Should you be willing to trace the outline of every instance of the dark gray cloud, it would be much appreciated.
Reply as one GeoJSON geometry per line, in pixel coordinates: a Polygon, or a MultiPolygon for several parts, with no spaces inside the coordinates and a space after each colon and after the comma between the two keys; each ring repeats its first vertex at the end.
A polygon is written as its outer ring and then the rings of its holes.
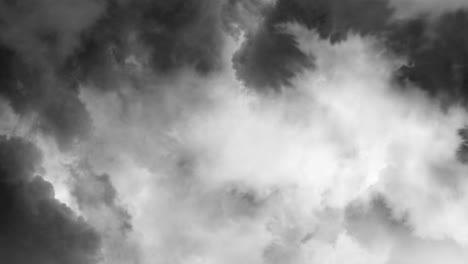
{"type": "Polygon", "coordinates": [[[277,0],[275,5],[264,11],[265,17],[262,24],[252,32],[248,32],[247,40],[240,51],[236,54],[234,61],[239,77],[245,80],[246,84],[260,88],[268,87],[277,89],[283,86],[288,86],[289,80],[303,68],[312,66],[313,62],[301,53],[293,36],[284,33],[278,30],[278,26],[284,23],[299,23],[318,32],[322,38],[328,38],[333,42],[341,40],[345,37],[347,32],[356,32],[364,34],[375,31],[384,27],[391,14],[391,9],[387,7],[384,1],[360,0],[356,1],[342,0],[327,1],[323,0],[315,1],[293,0],[277,0]]]}
{"type": "Polygon", "coordinates": [[[468,22],[468,14],[466,10],[448,11],[434,18],[419,14],[402,19],[395,19],[395,8],[384,0],[373,1],[369,0],[359,0],[355,1],[343,0],[324,1],[280,0],[271,8],[265,12],[265,18],[262,24],[252,32],[248,32],[246,42],[234,59],[234,63],[240,77],[249,85],[260,87],[270,87],[277,88],[288,84],[288,80],[293,76],[303,67],[310,65],[298,49],[293,38],[277,30],[275,26],[289,22],[296,22],[318,31],[322,38],[335,42],[345,39],[348,33],[372,36],[382,39],[391,52],[407,58],[409,65],[404,66],[395,73],[396,79],[402,84],[411,84],[419,86],[433,95],[446,97],[450,101],[466,98],[468,51],[468,44],[463,30],[468,22]]]}
{"type": "Polygon", "coordinates": [[[75,140],[83,138],[89,130],[89,119],[83,104],[79,101],[77,87],[63,76],[62,68],[68,57],[72,55],[81,44],[82,33],[96,22],[103,13],[106,5],[105,1],[94,0],[78,1],[74,0],[60,1],[53,0],[39,1],[19,0],[21,1],[0,1],[0,64],[2,72],[0,76],[0,95],[8,100],[12,108],[20,115],[34,116],[36,122],[35,127],[56,138],[62,149],[68,148],[75,140]]]}
{"type": "Polygon", "coordinates": [[[166,74],[187,66],[195,68],[199,74],[214,72],[221,67],[221,58],[225,35],[235,35],[237,28],[245,31],[246,40],[233,58],[233,64],[238,76],[249,86],[257,88],[269,87],[278,90],[289,85],[289,80],[305,67],[313,67],[313,59],[307,57],[299,50],[295,39],[278,28],[283,23],[296,22],[318,31],[322,38],[335,42],[345,39],[348,32],[380,37],[395,54],[408,57],[409,65],[404,66],[395,73],[395,80],[401,84],[415,84],[437,96],[444,95],[450,100],[465,96],[466,85],[467,44],[461,26],[468,22],[466,11],[453,11],[431,19],[420,15],[401,20],[394,19],[395,9],[386,1],[357,0],[310,1],[296,0],[262,1],[258,0],[240,1],[215,1],[211,0],[195,1],[182,0],[174,1],[99,1],[89,0],[79,3],[72,0],[63,3],[50,0],[28,6],[26,1],[12,2],[2,1],[3,11],[0,15],[2,31],[0,53],[0,65],[3,69],[0,78],[1,89],[0,95],[8,100],[15,111],[21,115],[35,115],[37,120],[36,128],[53,135],[64,149],[89,135],[91,127],[89,115],[78,97],[79,83],[90,83],[101,89],[115,90],[122,82],[138,89],[145,80],[136,70],[135,59],[153,73],[166,74]]]}
{"type": "MultiPolygon", "coordinates": [[[[53,138],[58,144],[61,151],[70,151],[97,131],[96,126],[105,127],[102,138],[117,146],[123,144],[132,148],[114,148],[124,153],[141,147],[143,155],[135,155],[135,164],[143,167],[160,157],[154,154],[159,143],[168,139],[182,145],[191,143],[179,142],[180,135],[167,128],[182,115],[192,116],[198,106],[215,100],[207,90],[225,85],[223,71],[226,36],[237,38],[242,35],[245,39],[231,61],[237,77],[251,90],[281,92],[287,87],[293,89],[293,78],[303,70],[319,71],[313,56],[305,55],[298,46],[298,41],[281,26],[286,23],[299,23],[334,45],[346,42],[351,34],[375,37],[394,55],[407,58],[408,64],[396,69],[392,80],[395,87],[412,90],[417,86],[447,103],[466,102],[468,85],[468,39],[463,31],[468,25],[468,11],[450,8],[430,17],[426,9],[401,18],[394,1],[380,0],[223,0],[68,0],[18,1],[0,0],[0,95],[20,118],[33,119],[33,132],[53,138]],[[113,122],[113,108],[99,104],[114,103],[112,96],[106,101],[106,96],[114,93],[123,98],[129,93],[123,112],[128,112],[128,120],[139,118],[138,122],[113,122]],[[195,71],[188,81],[183,78],[175,84],[168,80],[158,81],[168,76],[177,76],[186,67],[195,71]],[[218,74],[222,75],[215,85],[205,80],[218,74]],[[162,93],[140,90],[152,88],[165,89],[162,93]],[[209,87],[200,92],[190,88],[205,85],[209,87]],[[82,102],[83,92],[88,91],[87,103],[82,102]],[[97,116],[89,114],[91,104],[97,116]],[[128,90],[120,91],[121,86],[128,86],[128,90]]],[[[55,199],[53,185],[35,174],[41,163],[40,153],[34,146],[20,139],[1,136],[0,144],[0,259],[13,263],[97,263],[101,252],[109,263],[137,263],[139,258],[130,241],[134,220],[121,202],[111,176],[102,172],[96,173],[87,165],[79,166],[71,178],[70,193],[86,220],[78,217],[66,206],[55,199]]],[[[209,215],[199,225],[208,223],[206,241],[212,234],[216,220],[253,221],[261,217],[275,199],[247,186],[230,184],[207,190],[190,175],[191,164],[181,163],[176,172],[169,171],[168,184],[157,187],[167,191],[184,212],[172,212],[172,208],[159,210],[172,216],[160,221],[170,227],[173,219],[194,215],[209,215]]],[[[397,215],[384,197],[377,197],[368,204],[355,204],[348,206],[344,220],[347,232],[366,248],[389,239],[409,241],[416,244],[405,215],[397,215]]],[[[305,229],[304,234],[294,238],[295,243],[307,245],[317,241],[333,245],[340,239],[341,213],[332,211],[320,216],[317,230],[305,229]]],[[[430,184],[463,193],[465,180],[454,164],[435,166],[425,165],[432,177],[430,184]]],[[[296,251],[273,243],[266,251],[265,262],[294,262],[296,251]]],[[[160,237],[171,238],[175,229],[182,238],[158,248],[165,249],[177,248],[180,242],[186,243],[184,231],[175,224],[160,237]]],[[[227,140],[205,139],[206,135],[223,126],[216,122],[201,133],[202,142],[212,147],[227,140]]],[[[462,163],[467,162],[466,129],[462,129],[460,133],[462,144],[456,154],[462,163]]],[[[241,136],[264,129],[263,137],[280,126],[260,128],[248,123],[252,130],[240,130],[241,136]]],[[[154,231],[152,220],[141,219],[153,212],[137,215],[140,225],[149,226],[157,238],[160,230],[154,231]]],[[[132,174],[151,174],[153,168],[164,165],[156,163],[146,166],[152,170],[136,170],[128,174],[130,181],[138,177],[132,174]]],[[[170,156],[179,151],[161,148],[161,156],[170,156]]],[[[250,160],[241,160],[230,169],[247,166],[250,160]]],[[[276,161],[286,147],[280,146],[271,161],[276,161]]],[[[137,198],[146,201],[156,187],[137,198]]],[[[359,112],[347,120],[352,123],[363,113],[359,112]]],[[[277,139],[274,135],[265,145],[275,145],[277,139]]],[[[221,115],[220,119],[237,118],[235,114],[221,115]]],[[[155,203],[148,202],[140,207],[153,209],[155,203]]],[[[240,152],[234,148],[232,160],[237,160],[240,152]]],[[[249,147],[258,141],[246,136],[249,147]]],[[[263,116],[254,117],[254,123],[261,123],[263,116]]],[[[269,149],[254,156],[268,156],[269,149]]],[[[258,153],[246,147],[245,153],[258,153]]],[[[148,253],[154,242],[147,242],[148,253]]],[[[259,165],[254,170],[269,170],[259,165]]],[[[233,77],[229,85],[237,86],[233,77]]],[[[228,124],[228,133],[235,129],[228,124]]]]}
{"type": "Polygon", "coordinates": [[[247,39],[244,43],[242,47],[233,58],[234,66],[240,79],[244,80],[247,86],[261,88],[268,87],[278,89],[288,85],[291,78],[305,66],[312,66],[311,62],[298,48],[294,37],[286,33],[283,33],[278,29],[271,25],[264,25],[257,32],[247,35],[247,39]]]}
{"type": "Polygon", "coordinates": [[[67,206],[54,199],[54,187],[39,176],[34,176],[41,159],[41,154],[32,144],[17,138],[7,138],[3,136],[0,139],[0,215],[0,259],[6,263],[19,264],[33,263],[44,264],[54,263],[87,264],[98,263],[100,239],[96,232],[81,218],[77,217],[67,206]]]}
{"type": "Polygon", "coordinates": [[[199,74],[205,74],[221,68],[221,54],[224,41],[224,31],[231,16],[223,16],[231,11],[225,7],[225,1],[204,0],[200,1],[190,0],[164,1],[160,0],[152,1],[140,0],[138,1],[114,1],[110,3],[106,16],[87,32],[79,52],[69,60],[68,69],[82,80],[90,81],[96,84],[101,88],[111,87],[122,78],[130,78],[128,71],[128,59],[133,56],[142,61],[157,73],[169,73],[184,67],[193,67],[199,74]]]}
{"type": "Polygon", "coordinates": [[[35,66],[26,64],[16,52],[10,49],[0,45],[0,62],[2,69],[5,69],[0,76],[0,96],[7,100],[14,111],[21,116],[25,116],[34,117],[35,124],[34,128],[39,130],[44,133],[52,135],[63,149],[70,147],[76,139],[81,139],[87,135],[90,127],[88,114],[78,96],[78,91],[72,88],[69,84],[42,71],[42,69],[35,66]]]}
{"type": "Polygon", "coordinates": [[[9,0],[0,1],[0,39],[3,44],[19,53],[22,58],[27,64],[40,65],[44,67],[50,64],[59,64],[71,54],[80,44],[81,33],[96,22],[102,14],[106,5],[106,1],[96,0],[87,0],[83,1],[71,0],[60,1],[54,0],[35,1],[27,0],[10,1],[9,0]]]}
{"type": "Polygon", "coordinates": [[[294,0],[262,1],[258,0],[238,1],[189,0],[167,1],[99,1],[95,0],[79,1],[44,1],[32,4],[22,1],[1,1],[0,67],[4,69],[0,75],[1,90],[0,95],[8,100],[15,111],[21,115],[35,114],[37,121],[36,127],[53,135],[64,149],[88,135],[91,129],[90,118],[78,96],[78,84],[90,83],[101,89],[114,89],[124,82],[137,89],[144,80],[135,70],[135,59],[153,73],[166,74],[187,66],[195,68],[199,74],[214,72],[221,67],[221,55],[226,34],[235,34],[238,29],[245,30],[246,40],[233,58],[233,64],[238,76],[249,86],[258,88],[271,87],[277,90],[289,85],[289,80],[304,68],[313,66],[313,59],[307,57],[299,50],[295,39],[277,28],[283,23],[296,22],[318,31],[322,38],[335,42],[345,39],[348,32],[381,37],[390,49],[399,55],[408,57],[409,65],[404,66],[395,73],[396,80],[401,84],[415,84],[437,96],[443,95],[450,100],[465,97],[468,53],[463,25],[468,23],[466,10],[452,11],[431,19],[419,14],[400,20],[394,18],[395,8],[385,0],[351,0],[315,1],[294,0]]]}
{"type": "Polygon", "coordinates": [[[467,76],[468,72],[468,39],[463,32],[468,23],[468,13],[465,11],[454,11],[456,12],[447,13],[434,20],[428,21],[423,18],[412,19],[403,23],[396,23],[388,35],[388,45],[400,54],[408,56],[409,65],[400,69],[399,74],[400,80],[408,81],[419,86],[428,91],[432,94],[447,97],[448,100],[452,100],[465,101],[467,96],[468,82],[467,76]]]}
{"type": "Polygon", "coordinates": [[[462,140],[461,144],[456,154],[460,162],[461,161],[463,163],[467,163],[468,161],[468,127],[464,127],[464,128],[459,129],[458,134],[462,140]]]}
{"type": "Polygon", "coordinates": [[[371,248],[375,245],[381,245],[383,239],[388,239],[389,235],[394,238],[403,234],[410,233],[411,230],[405,219],[405,215],[398,215],[391,207],[383,196],[378,195],[371,199],[370,203],[362,202],[358,201],[350,204],[346,209],[345,214],[345,226],[348,232],[364,246],[371,248]]]}

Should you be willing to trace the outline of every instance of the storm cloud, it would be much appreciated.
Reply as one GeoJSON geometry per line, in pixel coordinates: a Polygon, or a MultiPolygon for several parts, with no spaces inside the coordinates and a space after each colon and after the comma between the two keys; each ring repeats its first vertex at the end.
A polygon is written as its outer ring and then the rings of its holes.
{"type": "Polygon", "coordinates": [[[34,145],[19,138],[7,138],[3,135],[0,139],[0,174],[1,178],[0,187],[1,191],[0,210],[2,216],[0,222],[0,258],[4,261],[10,263],[98,263],[100,239],[94,229],[64,204],[54,198],[54,189],[52,185],[36,174],[41,158],[41,153],[34,145]]]}
{"type": "Polygon", "coordinates": [[[80,0],[4,1],[0,1],[0,262],[16,264],[42,263],[101,264],[196,263],[360,263],[364,264],[441,263],[455,264],[468,262],[468,217],[465,206],[468,200],[467,158],[468,40],[464,31],[468,23],[468,5],[463,1],[375,0],[80,0]]]}

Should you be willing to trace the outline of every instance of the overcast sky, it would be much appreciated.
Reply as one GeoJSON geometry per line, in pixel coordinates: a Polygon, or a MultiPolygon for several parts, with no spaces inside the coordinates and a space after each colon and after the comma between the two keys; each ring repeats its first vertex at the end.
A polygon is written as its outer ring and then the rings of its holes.
{"type": "Polygon", "coordinates": [[[0,264],[236,264],[240,262],[251,264],[468,264],[468,34],[468,0],[137,0],[0,0],[0,264]]]}

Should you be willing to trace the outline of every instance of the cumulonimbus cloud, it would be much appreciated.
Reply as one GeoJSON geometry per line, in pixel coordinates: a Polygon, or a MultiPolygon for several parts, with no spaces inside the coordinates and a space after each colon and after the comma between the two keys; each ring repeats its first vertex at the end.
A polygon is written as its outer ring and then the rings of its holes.
{"type": "Polygon", "coordinates": [[[340,263],[465,263],[468,233],[466,163],[466,41],[459,26],[468,22],[468,14],[454,5],[429,18],[419,14],[436,11],[430,2],[412,2],[417,10],[401,20],[393,2],[360,0],[356,1],[214,1],[126,1],[44,2],[24,14],[20,6],[7,6],[20,15],[0,14],[9,26],[0,43],[0,65],[8,70],[0,73],[0,148],[0,213],[7,216],[0,223],[0,256],[12,263],[142,263],[340,263]],[[44,17],[54,5],[61,8],[52,17],[63,20],[74,6],[81,11],[59,26],[44,17]],[[42,29],[56,36],[41,37],[42,29]],[[26,19],[14,28],[17,17],[26,19]]]}

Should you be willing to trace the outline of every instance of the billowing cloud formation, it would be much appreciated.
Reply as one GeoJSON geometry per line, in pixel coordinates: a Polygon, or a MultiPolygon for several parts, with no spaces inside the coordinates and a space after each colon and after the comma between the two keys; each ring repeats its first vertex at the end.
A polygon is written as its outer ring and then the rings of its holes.
{"type": "Polygon", "coordinates": [[[29,1],[0,1],[0,63],[2,70],[0,77],[1,90],[0,95],[9,100],[12,108],[22,116],[34,116],[36,120],[36,128],[54,136],[65,149],[77,139],[82,138],[87,134],[89,118],[82,104],[77,98],[77,92],[70,83],[59,76],[61,69],[67,58],[73,54],[81,44],[81,34],[98,20],[105,8],[105,1],[77,1],[73,0],[61,1],[29,1]]]}
{"type": "Polygon", "coordinates": [[[4,262],[11,263],[70,263],[75,264],[98,263],[100,238],[97,233],[81,219],[76,216],[67,206],[54,199],[54,190],[52,185],[39,176],[34,176],[41,158],[41,154],[32,144],[17,138],[7,138],[3,135],[0,139],[0,208],[1,215],[0,226],[0,257],[4,262]]]}
{"type": "Polygon", "coordinates": [[[378,36],[385,42],[388,48],[399,55],[407,57],[408,65],[403,65],[398,73],[398,78],[416,83],[422,88],[440,96],[448,97],[452,100],[465,95],[466,86],[465,74],[466,39],[462,31],[467,20],[467,13],[462,10],[444,10],[432,9],[440,14],[435,17],[427,17],[416,14],[400,19],[394,19],[399,12],[385,1],[360,0],[356,1],[341,0],[323,1],[311,1],[293,0],[291,1],[278,1],[266,11],[265,18],[259,27],[249,30],[244,47],[239,50],[234,59],[235,65],[240,77],[249,85],[262,88],[267,87],[278,88],[288,83],[288,79],[295,75],[301,68],[313,65],[313,61],[307,61],[297,48],[294,41],[277,30],[277,26],[282,23],[296,21],[308,27],[317,30],[321,37],[337,42],[346,38],[347,32],[354,32],[364,35],[378,36]]]}
{"type": "Polygon", "coordinates": [[[207,73],[216,69],[221,65],[220,57],[223,45],[223,31],[228,28],[231,20],[228,15],[230,11],[224,1],[205,0],[199,1],[186,0],[168,1],[159,0],[153,1],[118,1],[110,5],[107,15],[86,34],[83,45],[79,52],[70,59],[68,69],[81,80],[98,84],[99,88],[103,89],[111,87],[122,81],[121,77],[115,80],[118,75],[130,75],[128,68],[140,67],[136,63],[145,65],[158,72],[166,74],[185,66],[192,66],[200,73],[207,73]]]}
{"type": "Polygon", "coordinates": [[[119,203],[116,191],[112,184],[108,175],[96,175],[89,171],[83,163],[82,165],[74,169],[75,182],[72,191],[73,196],[75,197],[79,208],[86,218],[88,222],[104,235],[102,237],[104,254],[108,263],[131,263],[138,260],[138,256],[128,240],[127,235],[131,230],[131,219],[128,213],[119,203]]]}
{"type": "Polygon", "coordinates": [[[427,251],[443,253],[456,264],[464,261],[463,249],[466,245],[464,207],[466,182],[464,178],[467,168],[459,162],[456,152],[462,142],[456,131],[466,123],[465,111],[457,105],[444,110],[440,102],[415,86],[403,91],[392,74],[404,61],[390,54],[377,39],[349,35],[347,40],[334,45],[313,32],[295,25],[277,29],[295,37],[302,54],[315,57],[315,66],[291,79],[292,90],[270,97],[263,97],[244,88],[231,70],[207,77],[201,77],[191,71],[166,79],[158,87],[169,86],[173,89],[151,89],[152,80],[144,92],[126,91],[127,105],[115,93],[109,94],[84,88],[82,96],[96,124],[96,139],[87,148],[87,154],[98,171],[107,171],[114,177],[116,186],[132,212],[135,231],[143,237],[139,241],[143,261],[200,262],[234,262],[247,257],[254,263],[301,263],[313,260],[320,262],[355,258],[357,263],[388,263],[431,258],[427,251]],[[373,231],[366,214],[372,214],[375,198],[385,202],[384,214],[380,213],[374,225],[381,233],[373,231]],[[364,205],[355,211],[356,217],[349,218],[347,213],[356,203],[364,205]],[[405,242],[414,252],[399,247],[405,242]],[[367,240],[380,242],[370,246],[367,240]],[[128,175],[133,175],[132,182],[127,182],[128,175]],[[229,249],[219,245],[230,244],[229,249]]]}
{"type": "Polygon", "coordinates": [[[362,0],[309,1],[298,0],[108,1],[1,3],[8,12],[0,11],[0,67],[0,115],[2,187],[0,204],[7,213],[1,223],[0,258],[12,263],[238,263],[370,263],[395,264],[421,262],[458,264],[468,262],[467,170],[466,41],[462,26],[467,23],[468,12],[455,5],[441,8],[429,2],[362,0]]]}

